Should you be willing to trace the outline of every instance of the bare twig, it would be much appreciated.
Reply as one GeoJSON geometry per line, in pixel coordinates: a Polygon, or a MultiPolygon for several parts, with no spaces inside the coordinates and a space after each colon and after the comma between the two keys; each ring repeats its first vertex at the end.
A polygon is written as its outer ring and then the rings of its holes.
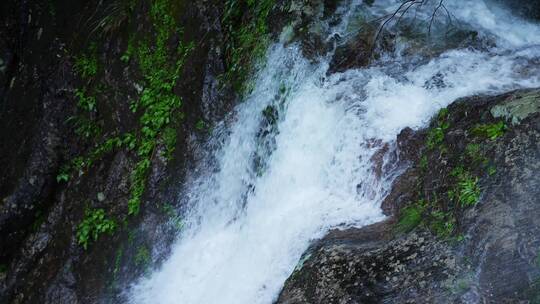
{"type": "Polygon", "coordinates": [[[410,8],[416,4],[419,4],[421,6],[424,2],[426,0],[422,0],[419,2],[413,2],[404,10],[403,11],[396,22],[396,24],[399,24],[401,19],[402,19],[402,18],[407,12],[410,8]]]}
{"type": "Polygon", "coordinates": [[[372,46],[374,47],[379,37],[379,36],[388,23],[395,18],[395,17],[401,10],[404,7],[412,2],[416,2],[416,0],[407,0],[400,5],[397,10],[394,11],[383,23],[379,28],[374,38],[372,46]]]}
{"type": "Polygon", "coordinates": [[[443,5],[444,0],[440,0],[439,4],[438,5],[433,12],[431,17],[428,29],[428,36],[430,36],[431,32],[432,25],[435,18],[437,12],[443,5]]]}
{"type": "MultiPolygon", "coordinates": [[[[412,7],[416,5],[416,9],[412,23],[414,23],[417,17],[418,10],[425,4],[431,0],[407,0],[403,1],[397,9],[391,13],[373,20],[372,22],[379,22],[384,20],[378,29],[374,37],[371,48],[372,54],[383,31],[388,25],[392,20],[396,20],[395,25],[399,24],[403,18],[412,7]]],[[[452,24],[452,15],[444,4],[444,0],[440,0],[432,13],[429,21],[428,32],[428,36],[430,36],[434,21],[437,16],[438,10],[443,10],[445,11],[449,26],[452,24]]]]}

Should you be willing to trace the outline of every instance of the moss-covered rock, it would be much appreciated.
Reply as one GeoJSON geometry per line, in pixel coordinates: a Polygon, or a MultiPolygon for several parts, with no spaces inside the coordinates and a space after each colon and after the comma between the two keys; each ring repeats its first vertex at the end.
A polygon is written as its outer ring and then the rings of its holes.
{"type": "Polygon", "coordinates": [[[492,107],[490,111],[493,116],[497,118],[503,118],[508,121],[510,121],[513,125],[517,125],[523,120],[530,116],[540,112],[540,91],[533,91],[529,92],[525,92],[520,94],[516,94],[511,96],[505,101],[497,105],[492,107]]]}

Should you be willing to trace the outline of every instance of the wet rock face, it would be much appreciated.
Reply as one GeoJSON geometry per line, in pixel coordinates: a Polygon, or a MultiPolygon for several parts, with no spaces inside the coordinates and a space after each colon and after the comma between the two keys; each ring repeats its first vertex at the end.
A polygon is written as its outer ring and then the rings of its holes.
{"type": "Polygon", "coordinates": [[[352,68],[359,68],[367,66],[369,64],[372,54],[372,47],[375,30],[371,28],[363,30],[358,35],[344,44],[337,47],[331,62],[330,64],[329,73],[342,72],[352,68]]]}
{"type": "MultiPolygon", "coordinates": [[[[469,241],[465,243],[464,252],[479,269],[478,284],[484,298],[491,302],[506,298],[513,299],[536,300],[540,299],[540,289],[538,283],[540,276],[540,209],[540,177],[537,173],[540,168],[540,114],[536,112],[511,129],[502,141],[496,144],[494,157],[499,171],[494,178],[490,178],[485,181],[482,203],[465,217],[469,241]]],[[[531,93],[527,93],[529,101],[540,105],[540,91],[532,92],[535,98],[530,98],[531,93]]],[[[518,95],[508,97],[506,104],[519,103],[524,100],[518,95]]]]}
{"type": "Polygon", "coordinates": [[[540,199],[540,177],[537,173],[540,168],[540,113],[536,107],[540,102],[540,90],[525,90],[492,97],[472,97],[457,102],[448,108],[449,127],[445,137],[446,155],[424,150],[421,139],[427,136],[425,131],[404,130],[397,140],[403,156],[412,165],[395,183],[383,206],[390,219],[384,222],[362,228],[331,232],[308,251],[299,266],[287,281],[277,303],[528,303],[540,299],[540,199]],[[509,128],[497,139],[483,141],[484,151],[497,172],[479,172],[481,195],[476,205],[458,212],[454,237],[442,237],[423,224],[407,234],[398,229],[401,210],[418,199],[418,184],[424,183],[434,191],[431,195],[442,197],[451,186],[451,177],[447,175],[448,169],[464,161],[460,154],[471,137],[471,130],[480,124],[491,123],[503,118],[509,128]],[[427,171],[419,168],[422,155],[426,155],[430,165],[427,171]],[[520,123],[512,124],[518,117],[520,123]]]}
{"type": "Polygon", "coordinates": [[[502,5],[510,9],[517,15],[521,17],[526,18],[537,20],[540,20],[540,0],[530,0],[526,1],[514,0],[492,0],[492,2],[498,5],[502,5]]]}
{"type": "Polygon", "coordinates": [[[277,303],[386,303],[390,302],[407,303],[439,302],[443,294],[427,294],[423,292],[429,287],[439,291],[446,287],[444,282],[452,277],[457,270],[455,261],[445,244],[436,240],[429,234],[412,234],[402,239],[390,241],[392,223],[384,222],[367,227],[362,231],[357,229],[332,233],[326,238],[324,246],[313,252],[308,260],[293,273],[277,303]],[[437,286],[431,286],[433,281],[442,282],[437,286]]]}
{"type": "MultiPolygon", "coordinates": [[[[234,93],[218,85],[217,76],[223,73],[223,36],[220,24],[222,2],[195,1],[177,18],[185,26],[186,40],[199,42],[197,52],[185,59],[186,71],[174,92],[184,99],[185,125],[178,126],[178,146],[171,161],[165,159],[158,146],[148,179],[145,207],[138,216],[125,221],[133,168],[138,160],[136,153],[128,149],[114,149],[82,174],[73,174],[68,181],[58,182],[57,176],[62,166],[77,156],[83,156],[98,144],[75,134],[73,125],[67,121],[78,112],[75,89],[80,88],[81,82],[72,69],[75,57],[82,51],[77,39],[87,28],[77,26],[96,11],[96,4],[83,1],[58,1],[40,2],[7,0],[0,3],[0,145],[0,287],[0,303],[101,303],[105,296],[110,303],[126,303],[119,295],[123,287],[150,268],[151,245],[166,247],[172,242],[177,228],[167,225],[172,213],[164,211],[163,203],[175,201],[176,189],[168,191],[166,182],[181,180],[185,167],[195,162],[192,149],[196,122],[202,118],[208,122],[219,120],[234,106],[234,93]],[[78,244],[77,230],[85,215],[85,208],[99,208],[117,221],[118,228],[113,235],[103,234],[85,250],[78,244]]],[[[126,96],[136,98],[138,71],[133,62],[118,64],[128,44],[128,32],[120,32],[100,38],[89,36],[99,46],[99,81],[113,92],[96,116],[103,116],[103,130],[110,136],[137,128],[139,118],[130,111],[126,96]]],[[[138,29],[142,33],[152,28],[146,18],[148,14],[136,14],[138,29]]],[[[167,250],[152,255],[158,259],[167,250]]]]}

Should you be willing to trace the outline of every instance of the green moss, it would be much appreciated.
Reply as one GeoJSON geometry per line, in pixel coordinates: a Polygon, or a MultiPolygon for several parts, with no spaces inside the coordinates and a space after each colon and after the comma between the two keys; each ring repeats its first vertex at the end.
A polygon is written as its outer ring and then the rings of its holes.
{"type": "Polygon", "coordinates": [[[438,112],[437,118],[437,122],[435,127],[431,128],[428,132],[426,140],[426,146],[430,151],[438,147],[441,147],[444,140],[446,131],[450,126],[448,122],[447,123],[448,117],[448,111],[445,107],[438,112]]]}
{"type": "Polygon", "coordinates": [[[115,258],[113,273],[115,279],[120,270],[121,263],[123,256],[124,250],[123,252],[123,247],[121,244],[120,246],[117,250],[115,258]]]}
{"type": "Polygon", "coordinates": [[[128,243],[129,245],[133,245],[135,240],[136,234],[136,232],[134,230],[130,230],[128,233],[128,243]]]}
{"type": "Polygon", "coordinates": [[[404,233],[409,232],[421,225],[430,229],[432,232],[441,237],[446,238],[451,236],[455,230],[455,218],[451,212],[445,212],[438,210],[437,202],[429,202],[422,199],[413,203],[402,210],[397,224],[396,225],[396,231],[404,233]]]}
{"type": "Polygon", "coordinates": [[[423,171],[427,170],[428,164],[428,159],[426,155],[423,155],[420,159],[419,163],[420,169],[424,170],[423,171]]]}
{"type": "Polygon", "coordinates": [[[125,63],[129,62],[132,57],[135,53],[136,49],[135,48],[135,37],[134,35],[130,35],[127,46],[126,50],[122,56],[121,56],[120,60],[124,62],[125,63]]]}
{"type": "Polygon", "coordinates": [[[443,142],[444,138],[444,131],[441,127],[437,127],[432,129],[428,132],[428,134],[426,143],[426,147],[431,150],[433,149],[443,142]]]}
{"type": "Polygon", "coordinates": [[[151,260],[151,257],[149,249],[145,246],[140,246],[137,251],[134,260],[136,266],[145,268],[148,266],[151,260]]]}
{"type": "Polygon", "coordinates": [[[267,122],[271,125],[275,125],[277,122],[279,115],[278,111],[277,110],[274,106],[269,105],[262,111],[263,115],[267,122]]]}
{"type": "Polygon", "coordinates": [[[164,203],[161,205],[161,209],[168,217],[172,217],[176,216],[176,212],[172,205],[171,205],[168,203],[164,203]]]}
{"type": "Polygon", "coordinates": [[[150,159],[143,159],[137,163],[135,169],[131,175],[131,197],[128,201],[128,215],[134,215],[138,214],[140,210],[141,198],[145,189],[146,177],[148,171],[150,167],[150,159]]]}
{"type": "Polygon", "coordinates": [[[163,131],[162,136],[163,142],[165,146],[165,152],[164,150],[163,156],[167,158],[168,159],[172,159],[173,153],[175,149],[176,145],[177,135],[176,129],[175,129],[171,127],[166,127],[163,131]]]}
{"type": "Polygon", "coordinates": [[[56,8],[54,2],[52,0],[48,0],[50,1],[47,1],[47,7],[49,15],[53,17],[53,18],[56,17],[56,8]]]}
{"type": "Polygon", "coordinates": [[[161,209],[169,219],[170,222],[176,230],[179,230],[183,228],[184,224],[181,217],[175,209],[170,204],[166,203],[164,203],[161,209]]]}
{"type": "Polygon", "coordinates": [[[85,216],[82,222],[78,225],[77,232],[77,236],[78,244],[82,245],[85,250],[86,250],[90,242],[97,241],[100,235],[104,233],[112,233],[116,228],[116,223],[111,219],[107,218],[103,209],[87,209],[85,212],[85,216]]]}
{"type": "Polygon", "coordinates": [[[451,291],[456,294],[462,294],[469,290],[472,284],[472,280],[470,277],[467,277],[463,278],[457,279],[452,287],[451,291]]]}
{"type": "Polygon", "coordinates": [[[476,159],[480,154],[481,156],[481,148],[479,144],[468,144],[465,149],[467,156],[473,159],[476,159]]]}
{"type": "Polygon", "coordinates": [[[412,230],[418,226],[422,222],[423,218],[423,214],[425,210],[424,202],[421,201],[414,204],[403,209],[401,212],[397,226],[397,230],[400,232],[408,232],[412,230]]]}
{"type": "Polygon", "coordinates": [[[431,214],[430,223],[429,228],[433,231],[439,236],[445,238],[451,236],[455,229],[455,219],[454,215],[450,212],[437,211],[433,211],[431,214]]]}
{"type": "Polygon", "coordinates": [[[222,20],[222,26],[226,32],[225,58],[227,69],[223,76],[224,80],[232,84],[236,91],[242,93],[250,89],[250,84],[245,81],[251,76],[253,67],[258,61],[264,57],[269,41],[269,36],[267,23],[269,14],[274,5],[274,0],[225,0],[225,10],[222,20]]]}
{"type": "Polygon", "coordinates": [[[196,129],[200,131],[204,131],[202,130],[206,129],[206,123],[201,119],[199,120],[198,120],[195,126],[196,129]]]}
{"type": "Polygon", "coordinates": [[[440,123],[445,122],[448,120],[449,114],[449,110],[447,108],[443,108],[440,110],[439,111],[437,115],[437,118],[440,123]]]}
{"type": "Polygon", "coordinates": [[[458,182],[458,191],[459,195],[458,198],[459,203],[463,206],[470,206],[475,205],[478,201],[481,193],[478,184],[478,178],[475,178],[468,176],[458,182]]]}

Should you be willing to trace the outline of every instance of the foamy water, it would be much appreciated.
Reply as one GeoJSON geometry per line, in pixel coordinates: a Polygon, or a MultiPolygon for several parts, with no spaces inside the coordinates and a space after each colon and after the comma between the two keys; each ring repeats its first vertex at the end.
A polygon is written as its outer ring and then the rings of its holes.
{"type": "MultiPolygon", "coordinates": [[[[274,45],[269,49],[267,64],[259,73],[254,90],[235,110],[233,122],[216,127],[211,146],[220,146],[214,153],[216,165],[203,164],[199,171],[204,173],[182,190],[190,209],[185,216],[186,223],[167,261],[151,275],[138,281],[127,292],[132,303],[233,304],[272,303],[310,243],[335,227],[366,225],[384,219],[379,206],[394,177],[391,170],[379,178],[373,168],[372,156],[386,143],[390,147],[385,162],[391,167],[391,154],[397,134],[405,127],[420,128],[426,125],[431,116],[457,98],[479,93],[491,94],[516,88],[540,86],[540,72],[529,63],[540,60],[540,27],[508,16],[501,22],[500,14],[508,14],[502,10],[492,10],[481,1],[454,1],[448,7],[456,21],[467,22],[482,35],[496,42],[496,46],[481,50],[465,49],[450,50],[430,60],[417,60],[415,64],[407,64],[408,57],[395,54],[370,67],[327,76],[328,60],[322,57],[318,63],[311,63],[302,56],[298,45],[274,45]],[[276,126],[266,125],[266,136],[260,132],[266,118],[263,112],[269,105],[278,111],[276,126]]],[[[343,22],[331,30],[346,36],[347,23],[356,16],[352,13],[343,16],[343,22]]],[[[374,15],[391,11],[388,4],[396,1],[375,1],[379,5],[372,8],[374,15]]],[[[344,3],[341,11],[352,12],[362,2],[344,3]]]]}

